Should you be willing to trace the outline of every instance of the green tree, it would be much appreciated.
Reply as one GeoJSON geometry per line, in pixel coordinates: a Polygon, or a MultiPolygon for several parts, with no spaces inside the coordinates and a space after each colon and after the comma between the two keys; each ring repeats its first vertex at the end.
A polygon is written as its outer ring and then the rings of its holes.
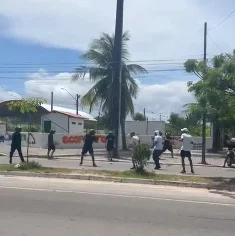
{"type": "MultiPolygon", "coordinates": [[[[193,105],[193,109],[197,111],[201,116],[205,111],[207,115],[207,121],[213,122],[213,151],[216,151],[222,148],[221,138],[221,134],[220,130],[229,127],[234,127],[235,120],[235,116],[233,110],[235,107],[235,51],[231,54],[223,54],[216,56],[210,61],[208,62],[206,68],[203,61],[191,60],[186,61],[184,65],[186,72],[193,73],[200,79],[196,82],[188,82],[189,91],[194,94],[197,102],[193,105]]],[[[191,107],[192,110],[192,104],[191,107]]]]}
{"type": "MultiPolygon", "coordinates": [[[[81,100],[82,104],[90,107],[90,111],[96,106],[101,105],[101,111],[112,115],[112,111],[113,91],[112,93],[113,81],[112,56],[114,47],[114,35],[103,33],[99,39],[94,39],[90,45],[88,51],[83,54],[81,58],[94,65],[94,66],[87,68],[80,68],[76,70],[76,72],[72,78],[73,80],[77,80],[83,78],[88,72],[91,81],[95,83],[93,87],[85,94],[81,100]]],[[[125,125],[125,121],[128,114],[134,115],[134,106],[133,101],[137,96],[139,88],[134,78],[134,76],[141,74],[148,73],[145,69],[139,65],[135,64],[127,64],[130,55],[128,51],[128,47],[127,44],[130,39],[128,32],[123,33],[122,48],[122,74],[121,72],[122,80],[121,87],[122,91],[121,102],[121,121],[120,119],[122,134],[122,139],[123,149],[126,149],[125,125]]]]}
{"type": "Polygon", "coordinates": [[[133,120],[138,121],[146,121],[146,116],[143,114],[138,112],[134,114],[133,120]]]}
{"type": "Polygon", "coordinates": [[[94,118],[97,120],[97,129],[99,130],[103,129],[104,130],[109,130],[111,129],[110,118],[108,113],[106,112],[94,118]]]}
{"type": "Polygon", "coordinates": [[[29,132],[31,128],[31,114],[37,112],[38,107],[39,107],[47,100],[36,98],[32,98],[28,99],[23,99],[19,100],[11,101],[8,105],[9,110],[17,110],[21,112],[19,113],[27,113],[29,114],[28,131],[27,150],[27,161],[28,163],[29,145],[29,132]]]}

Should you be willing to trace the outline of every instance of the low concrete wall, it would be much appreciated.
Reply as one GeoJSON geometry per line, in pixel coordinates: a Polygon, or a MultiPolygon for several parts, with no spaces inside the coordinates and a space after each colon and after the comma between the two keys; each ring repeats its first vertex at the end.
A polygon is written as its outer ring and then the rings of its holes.
{"type": "MultiPolygon", "coordinates": [[[[83,140],[83,136],[79,135],[69,134],[55,134],[54,139],[56,146],[57,149],[81,149],[84,143],[83,140]]],[[[48,134],[44,133],[30,133],[29,135],[29,139],[30,147],[41,148],[47,148],[47,146],[48,134]]],[[[99,134],[98,136],[97,134],[98,140],[99,141],[92,146],[96,149],[104,149],[105,147],[105,139],[106,135],[99,134]]],[[[152,145],[152,139],[153,137],[149,135],[139,135],[140,141],[142,143],[147,144],[150,148],[152,145]]],[[[193,149],[196,150],[201,150],[202,144],[202,138],[200,137],[193,137],[194,146],[193,149]]],[[[173,148],[178,150],[181,146],[181,142],[179,141],[180,137],[173,137],[173,148]]],[[[22,146],[27,146],[27,133],[22,132],[22,146]]],[[[11,137],[12,133],[6,133],[5,136],[5,142],[8,144],[12,143],[11,142],[11,137]]],[[[206,141],[206,148],[208,149],[212,148],[212,138],[207,138],[206,141]]],[[[127,135],[127,146],[130,142],[130,139],[127,135]]]]}

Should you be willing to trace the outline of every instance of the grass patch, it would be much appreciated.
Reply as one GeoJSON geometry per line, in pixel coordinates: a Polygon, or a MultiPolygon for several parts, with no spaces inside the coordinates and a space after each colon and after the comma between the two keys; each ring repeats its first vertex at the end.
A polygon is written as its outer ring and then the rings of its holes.
{"type": "Polygon", "coordinates": [[[211,184],[209,183],[222,184],[228,184],[235,185],[235,178],[229,178],[231,179],[226,178],[216,177],[215,178],[205,177],[181,175],[176,175],[162,174],[151,172],[144,171],[138,172],[130,170],[120,172],[118,171],[96,170],[97,169],[87,170],[75,170],[63,168],[56,168],[44,167],[36,163],[27,163],[23,164],[21,168],[15,168],[14,165],[6,164],[8,165],[0,165],[0,172],[20,171],[21,172],[41,173],[52,174],[75,174],[94,175],[114,177],[125,178],[146,179],[160,181],[175,181],[179,182],[198,183],[204,183],[211,184]]]}

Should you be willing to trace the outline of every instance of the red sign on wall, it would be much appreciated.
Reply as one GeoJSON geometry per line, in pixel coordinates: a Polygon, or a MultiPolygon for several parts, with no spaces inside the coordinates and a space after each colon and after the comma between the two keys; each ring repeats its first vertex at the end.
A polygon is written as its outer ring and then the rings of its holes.
{"type": "MultiPolygon", "coordinates": [[[[67,144],[79,144],[84,141],[84,136],[63,136],[62,139],[62,143],[67,144]]],[[[97,137],[97,142],[105,143],[106,141],[106,137],[104,135],[95,136],[97,137]]]]}

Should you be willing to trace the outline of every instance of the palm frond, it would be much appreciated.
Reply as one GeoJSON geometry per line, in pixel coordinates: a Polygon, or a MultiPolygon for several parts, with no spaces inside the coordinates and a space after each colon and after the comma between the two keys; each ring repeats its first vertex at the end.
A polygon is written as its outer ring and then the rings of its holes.
{"type": "Polygon", "coordinates": [[[135,64],[129,64],[125,66],[127,67],[127,69],[129,72],[134,74],[135,75],[146,74],[148,73],[146,69],[139,65],[135,64]]]}

